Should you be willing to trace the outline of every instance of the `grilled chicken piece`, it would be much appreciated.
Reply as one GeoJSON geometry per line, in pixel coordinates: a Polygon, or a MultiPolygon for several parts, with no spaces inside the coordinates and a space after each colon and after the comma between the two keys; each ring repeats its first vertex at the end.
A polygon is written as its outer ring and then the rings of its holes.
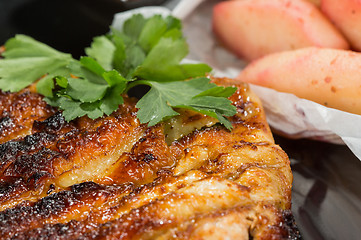
{"type": "Polygon", "coordinates": [[[89,180],[101,182],[110,180],[102,173],[109,167],[125,152],[129,152],[135,143],[146,130],[145,126],[140,126],[136,118],[135,100],[126,100],[126,104],[111,116],[95,120],[84,118],[68,123],[64,119],[60,113],[55,114],[42,122],[34,122],[33,129],[34,133],[19,140],[9,141],[0,145],[0,186],[1,192],[0,196],[1,210],[24,200],[34,201],[45,196],[50,191],[63,189],[72,185],[89,180]]]}
{"type": "MultiPolygon", "coordinates": [[[[296,239],[300,237],[290,212],[292,175],[287,155],[274,141],[259,100],[249,89],[247,84],[239,83],[237,92],[230,98],[237,109],[237,114],[230,118],[233,128],[230,132],[212,118],[187,110],[180,110],[180,115],[164,123],[151,127],[139,123],[136,117],[135,99],[125,97],[125,103],[112,115],[95,120],[84,117],[67,124],[60,113],[55,113],[45,120],[38,118],[30,128],[32,133],[24,137],[20,136],[0,145],[0,239],[196,239],[296,239]]],[[[230,79],[212,79],[216,84],[230,86],[234,84],[230,79]]]]}

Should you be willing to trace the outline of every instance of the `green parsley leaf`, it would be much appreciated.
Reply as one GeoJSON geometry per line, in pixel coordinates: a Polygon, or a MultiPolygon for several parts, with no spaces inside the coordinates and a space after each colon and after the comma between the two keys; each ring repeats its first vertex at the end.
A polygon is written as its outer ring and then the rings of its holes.
{"type": "Polygon", "coordinates": [[[101,84],[105,84],[105,82],[103,78],[94,72],[98,71],[97,70],[91,68],[90,64],[86,64],[84,60],[83,62],[74,60],[72,61],[71,61],[67,67],[68,67],[73,77],[78,77],[76,78],[84,79],[87,81],[94,83],[101,84]]]}
{"type": "Polygon", "coordinates": [[[85,102],[87,103],[82,103],[80,104],[80,108],[85,111],[87,116],[92,119],[96,119],[103,116],[105,114],[101,111],[100,106],[101,102],[99,101],[93,103],[85,102]]]}
{"type": "Polygon", "coordinates": [[[182,34],[181,30],[177,29],[172,29],[168,31],[163,35],[163,38],[171,38],[175,40],[181,38],[182,38],[182,34]]]}
{"type": "Polygon", "coordinates": [[[146,57],[146,56],[144,52],[140,46],[136,45],[130,45],[132,46],[128,46],[125,51],[127,56],[128,56],[126,60],[125,58],[124,65],[125,69],[123,71],[123,75],[130,79],[133,77],[132,75],[135,69],[140,65],[141,65],[146,57]]]}
{"type": "Polygon", "coordinates": [[[169,66],[169,65],[158,66],[153,68],[149,67],[145,67],[141,66],[137,68],[133,75],[140,77],[143,79],[147,79],[157,81],[178,81],[191,78],[195,76],[203,76],[210,72],[211,68],[206,64],[181,64],[177,65],[173,65],[169,66]]]}
{"type": "Polygon", "coordinates": [[[213,84],[214,87],[207,90],[201,93],[194,97],[208,96],[221,97],[227,98],[233,94],[234,94],[237,89],[234,87],[225,87],[227,88],[220,86],[215,85],[217,84],[213,84]]]}
{"type": "Polygon", "coordinates": [[[105,95],[106,91],[109,86],[105,80],[100,76],[96,73],[103,74],[104,70],[99,68],[100,66],[94,61],[90,58],[82,58],[80,62],[76,61],[72,61],[69,67],[72,73],[76,77],[72,77],[68,78],[67,87],[65,91],[65,94],[75,100],[78,100],[82,102],[87,102],[91,103],[102,99],[105,95]]]}
{"type": "Polygon", "coordinates": [[[110,71],[103,74],[104,79],[108,82],[109,86],[111,86],[107,91],[106,95],[104,97],[101,102],[100,108],[105,114],[109,115],[119,107],[119,105],[123,104],[124,103],[123,99],[121,96],[122,92],[123,93],[127,86],[128,80],[121,76],[117,71],[113,70],[114,71],[110,71]]]}
{"type": "Polygon", "coordinates": [[[217,85],[209,83],[209,78],[196,78],[188,81],[174,82],[161,82],[147,81],[143,83],[151,86],[150,91],[142,98],[137,103],[136,107],[139,108],[138,117],[143,124],[149,122],[150,126],[179,114],[172,109],[175,108],[186,108],[217,118],[221,123],[226,124],[230,128],[228,120],[219,116],[231,116],[235,114],[236,110],[235,106],[231,105],[231,101],[223,97],[226,92],[228,96],[232,95],[235,90],[234,88],[226,88],[222,91],[219,90],[217,85]],[[206,96],[205,94],[207,91],[214,96],[206,96]],[[221,96],[217,96],[217,92],[220,92],[221,96]],[[212,91],[210,91],[214,88],[218,89],[212,91]]]}
{"type": "Polygon", "coordinates": [[[232,105],[231,106],[231,101],[226,98],[220,97],[207,96],[203,96],[201,97],[195,97],[187,104],[189,105],[182,106],[180,107],[193,110],[204,114],[218,119],[220,123],[224,125],[227,129],[231,129],[233,127],[232,126],[228,120],[228,119],[222,116],[233,116],[236,112],[236,107],[232,105]]]}
{"type": "MultiPolygon", "coordinates": [[[[125,62],[127,58],[126,49],[127,49],[125,43],[124,43],[128,37],[122,33],[114,29],[112,29],[112,31],[109,37],[114,44],[115,45],[115,49],[113,57],[113,63],[112,61],[113,68],[120,72],[123,76],[127,76],[127,67],[125,66],[125,62]]],[[[128,42],[131,42],[130,38],[129,40],[128,38],[128,42]]]]}
{"type": "Polygon", "coordinates": [[[116,48],[114,55],[113,65],[115,69],[119,71],[122,75],[131,80],[133,71],[140,65],[142,64],[146,56],[145,52],[137,43],[137,42],[133,40],[129,37],[118,31],[113,29],[110,37],[115,44],[116,48]]]}
{"type": "Polygon", "coordinates": [[[67,78],[60,76],[59,76],[55,77],[55,78],[57,85],[63,88],[67,88],[68,84],[68,82],[67,78]]]}
{"type": "Polygon", "coordinates": [[[150,67],[162,65],[175,65],[179,64],[182,59],[188,54],[188,46],[185,40],[186,39],[161,38],[158,43],[149,53],[141,66],[146,67],[150,67]]]}
{"type": "Polygon", "coordinates": [[[172,106],[168,104],[168,96],[164,94],[162,90],[152,87],[150,91],[140,99],[136,105],[137,108],[139,108],[137,115],[141,123],[148,123],[149,126],[152,126],[173,116],[179,115],[180,114],[173,110],[172,106]]]}
{"type": "MultiPolygon", "coordinates": [[[[56,103],[63,111],[63,115],[66,121],[70,121],[76,118],[87,115],[88,116],[93,119],[99,118],[99,117],[103,116],[103,114],[99,108],[99,102],[89,103],[83,103],[79,101],[75,101],[71,99],[64,97],[60,97],[56,103]]],[[[51,103],[52,102],[48,101],[47,102],[51,104],[51,103]]]]}
{"type": "Polygon", "coordinates": [[[63,112],[62,113],[66,121],[70,121],[78,117],[84,116],[88,113],[80,107],[81,103],[82,102],[76,101],[72,99],[64,97],[60,97],[55,99],[53,98],[51,99],[47,98],[45,99],[47,103],[51,105],[56,106],[63,110],[63,112]]]}
{"type": "Polygon", "coordinates": [[[181,19],[178,19],[172,16],[168,16],[163,20],[165,20],[167,24],[167,28],[170,29],[177,29],[181,30],[182,28],[182,24],[180,20],[181,19]]]}
{"type": "Polygon", "coordinates": [[[49,97],[53,97],[53,90],[55,86],[54,87],[54,82],[52,76],[50,77],[45,77],[39,80],[39,81],[36,86],[36,88],[37,92],[45,96],[49,97]]]}
{"type": "Polygon", "coordinates": [[[105,94],[108,87],[108,85],[104,84],[98,84],[88,81],[84,79],[74,78],[69,78],[68,81],[68,86],[66,92],[66,94],[72,98],[73,99],[78,100],[82,102],[94,102],[103,98],[105,94]]]}
{"type": "Polygon", "coordinates": [[[88,57],[81,57],[80,61],[81,65],[89,70],[99,76],[103,76],[102,75],[105,71],[105,70],[97,61],[92,58],[88,57]]]}
{"type": "Polygon", "coordinates": [[[128,82],[128,80],[123,77],[120,73],[115,70],[111,70],[113,71],[104,72],[102,75],[104,79],[105,79],[109,86],[121,85],[125,88],[128,82]]]}
{"type": "Polygon", "coordinates": [[[143,49],[145,52],[149,52],[158,42],[159,40],[162,36],[167,30],[167,24],[160,15],[155,15],[155,16],[149,19],[145,24],[140,34],[139,39],[139,44],[143,49]]]}
{"type": "Polygon", "coordinates": [[[146,23],[146,20],[143,15],[139,14],[136,14],[124,22],[123,29],[124,34],[128,36],[132,39],[137,40],[143,28],[146,23]]]}
{"type": "Polygon", "coordinates": [[[108,90],[106,94],[102,100],[99,108],[107,115],[109,115],[120,107],[118,106],[124,103],[124,101],[121,95],[123,92],[125,88],[125,83],[124,85],[120,84],[117,84],[108,90]]]}
{"type": "MultiPolygon", "coordinates": [[[[30,37],[23,35],[17,35],[5,43],[5,47],[6,51],[2,54],[5,58],[0,60],[0,88],[4,91],[10,91],[14,92],[19,91],[33,83],[35,81],[46,75],[53,76],[60,74],[68,73],[66,67],[72,59],[71,55],[60,52],[44,44],[37,41],[30,37]]],[[[42,92],[49,94],[50,87],[42,92]]],[[[46,82],[50,84],[50,81],[46,82]]]]}
{"type": "Polygon", "coordinates": [[[85,51],[88,56],[93,58],[94,59],[107,71],[112,70],[112,65],[114,53],[116,49],[113,42],[106,37],[104,36],[100,36],[94,38],[90,48],[86,48],[85,51]]]}

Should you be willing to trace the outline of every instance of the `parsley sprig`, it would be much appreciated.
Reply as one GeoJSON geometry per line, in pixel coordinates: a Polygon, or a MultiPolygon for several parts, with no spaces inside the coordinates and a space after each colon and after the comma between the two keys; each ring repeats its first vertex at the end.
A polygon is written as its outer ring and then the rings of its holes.
{"type": "Polygon", "coordinates": [[[77,60],[70,55],[58,51],[25,35],[17,35],[5,43],[5,50],[0,61],[0,90],[14,92],[19,91],[36,81],[37,92],[45,96],[44,100],[49,104],[62,110],[64,116],[67,121],[86,115],[93,119],[108,115],[115,111],[123,102],[122,95],[132,88],[138,85],[146,85],[151,88],[138,102],[136,106],[139,110],[137,115],[141,123],[147,123],[151,126],[179,114],[176,108],[184,108],[199,112],[218,119],[221,124],[230,129],[231,125],[225,116],[231,116],[236,113],[236,109],[227,98],[235,92],[235,88],[231,87],[224,88],[211,83],[209,78],[205,77],[212,69],[204,63],[192,64],[185,64],[181,62],[188,53],[188,47],[186,41],[181,32],[181,21],[171,16],[164,18],[158,15],[147,19],[139,14],[133,16],[125,22],[122,31],[111,29],[110,33],[106,35],[95,37],[90,47],[85,49],[86,55],[77,60]]]}

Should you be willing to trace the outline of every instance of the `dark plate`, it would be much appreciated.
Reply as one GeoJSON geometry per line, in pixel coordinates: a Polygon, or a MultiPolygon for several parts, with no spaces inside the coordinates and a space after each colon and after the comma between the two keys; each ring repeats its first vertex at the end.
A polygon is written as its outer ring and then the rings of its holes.
{"type": "MultiPolygon", "coordinates": [[[[339,239],[356,240],[361,239],[361,163],[351,152],[347,147],[308,140],[290,140],[279,136],[275,136],[277,143],[289,154],[294,175],[293,196],[293,202],[292,209],[303,238],[319,240],[324,239],[339,239]]],[[[46,43],[59,50],[70,53],[76,58],[84,54],[83,49],[88,46],[94,36],[106,33],[109,29],[114,14],[140,5],[161,4],[163,0],[131,0],[125,1],[115,0],[12,0],[0,0],[0,45],[17,33],[26,34],[46,43]]]]}

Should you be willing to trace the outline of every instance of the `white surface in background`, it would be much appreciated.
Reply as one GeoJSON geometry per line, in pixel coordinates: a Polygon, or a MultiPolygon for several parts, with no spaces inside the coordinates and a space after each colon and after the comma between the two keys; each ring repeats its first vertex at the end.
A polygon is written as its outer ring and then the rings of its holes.
{"type": "Polygon", "coordinates": [[[172,11],[172,15],[180,19],[184,20],[191,13],[205,0],[181,0],[172,11]]]}

